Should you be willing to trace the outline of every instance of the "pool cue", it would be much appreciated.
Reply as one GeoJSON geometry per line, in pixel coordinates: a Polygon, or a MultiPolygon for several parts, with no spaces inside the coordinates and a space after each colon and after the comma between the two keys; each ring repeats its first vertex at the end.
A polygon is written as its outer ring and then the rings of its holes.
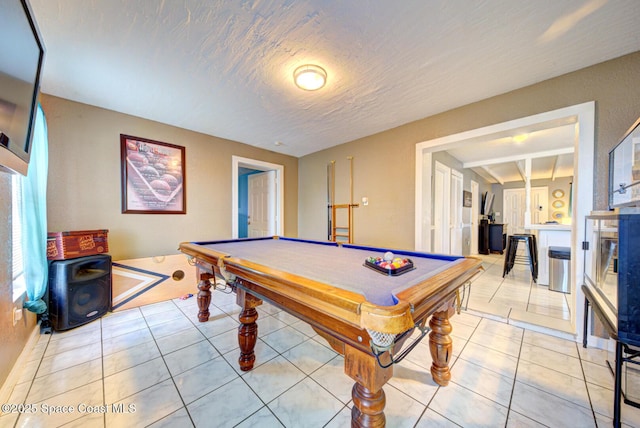
{"type": "Polygon", "coordinates": [[[327,177],[328,183],[327,187],[328,193],[328,206],[329,228],[329,241],[335,241],[334,231],[335,215],[335,160],[332,160],[328,165],[327,177]]]}
{"type": "Polygon", "coordinates": [[[353,201],[353,156],[348,156],[347,158],[350,164],[350,196],[348,212],[348,224],[349,228],[348,237],[348,242],[351,243],[353,242],[353,214],[352,210],[354,206],[353,201]]]}
{"type": "Polygon", "coordinates": [[[327,204],[328,212],[327,210],[328,220],[328,240],[331,241],[332,237],[332,212],[331,189],[331,162],[327,166],[327,204]]]}

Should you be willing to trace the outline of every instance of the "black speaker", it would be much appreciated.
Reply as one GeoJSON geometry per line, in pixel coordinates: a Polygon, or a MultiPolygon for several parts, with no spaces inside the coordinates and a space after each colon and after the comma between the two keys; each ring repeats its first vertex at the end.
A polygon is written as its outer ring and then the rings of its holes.
{"type": "Polygon", "coordinates": [[[111,310],[112,300],[111,265],[111,255],[101,254],[72,259],[52,261],[49,266],[49,317],[54,330],[67,330],[90,322],[111,310]]]}

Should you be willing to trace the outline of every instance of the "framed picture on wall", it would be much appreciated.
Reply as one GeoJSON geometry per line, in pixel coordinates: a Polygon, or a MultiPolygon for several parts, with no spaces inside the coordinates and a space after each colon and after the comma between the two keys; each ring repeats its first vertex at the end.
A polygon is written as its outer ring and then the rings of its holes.
{"type": "Polygon", "coordinates": [[[463,189],[463,207],[471,207],[472,205],[472,193],[468,191],[464,191],[463,189]]]}
{"type": "Polygon", "coordinates": [[[180,146],[128,135],[121,134],[120,138],[121,142],[122,204],[122,212],[136,214],[186,214],[185,165],[185,148],[180,146]]]}

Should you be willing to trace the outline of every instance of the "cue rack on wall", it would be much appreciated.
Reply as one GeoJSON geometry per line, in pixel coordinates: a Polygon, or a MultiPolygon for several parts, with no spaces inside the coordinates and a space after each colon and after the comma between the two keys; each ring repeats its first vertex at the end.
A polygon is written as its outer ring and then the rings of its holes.
{"type": "MultiPolygon", "coordinates": [[[[350,156],[346,158],[349,162],[350,198],[349,203],[339,204],[335,204],[335,160],[331,161],[327,166],[327,188],[328,210],[328,240],[334,242],[340,242],[353,243],[353,209],[360,205],[353,202],[353,157],[350,156]],[[346,224],[340,225],[338,219],[338,210],[346,210],[347,215],[346,224]]],[[[343,215],[339,221],[344,221],[343,215]]]]}

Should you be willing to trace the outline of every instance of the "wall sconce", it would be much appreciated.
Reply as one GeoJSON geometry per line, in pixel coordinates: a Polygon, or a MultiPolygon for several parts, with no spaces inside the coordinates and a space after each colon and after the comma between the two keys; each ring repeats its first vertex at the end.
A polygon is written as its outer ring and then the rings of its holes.
{"type": "Polygon", "coordinates": [[[298,67],[294,72],[294,81],[297,86],[303,90],[312,91],[318,90],[324,86],[327,78],[327,74],[325,70],[317,65],[308,64],[298,67]]]}

